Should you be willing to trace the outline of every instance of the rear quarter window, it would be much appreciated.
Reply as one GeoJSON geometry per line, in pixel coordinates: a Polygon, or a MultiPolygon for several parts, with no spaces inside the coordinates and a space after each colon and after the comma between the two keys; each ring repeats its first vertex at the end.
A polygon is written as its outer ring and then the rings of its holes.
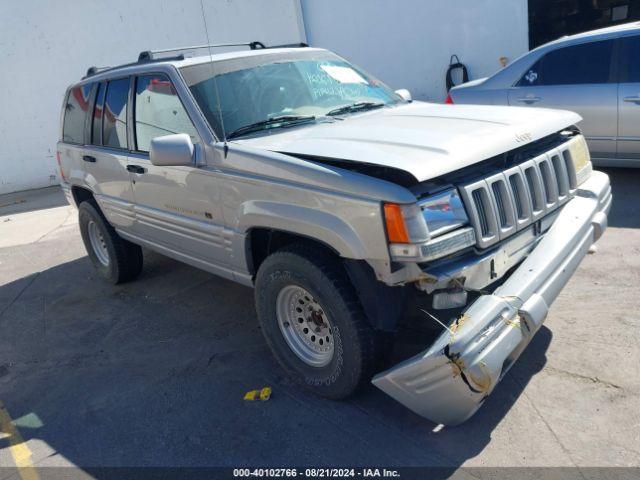
{"type": "Polygon", "coordinates": [[[535,86],[598,84],[610,83],[614,80],[611,74],[614,40],[602,41],[570,46],[556,49],[546,54],[535,63],[523,76],[516,86],[535,86]]]}
{"type": "Polygon", "coordinates": [[[63,124],[63,142],[81,144],[85,144],[85,127],[88,114],[90,107],[90,100],[93,84],[88,84],[74,87],[69,91],[65,104],[65,108],[63,124]]]}

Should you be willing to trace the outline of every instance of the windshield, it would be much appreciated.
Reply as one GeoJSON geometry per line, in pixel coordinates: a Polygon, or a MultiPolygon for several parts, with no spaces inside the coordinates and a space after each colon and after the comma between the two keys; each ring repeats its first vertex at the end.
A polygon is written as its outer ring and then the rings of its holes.
{"type": "Polygon", "coordinates": [[[399,102],[401,98],[381,82],[339,57],[326,51],[307,51],[293,53],[269,54],[195,65],[180,69],[200,107],[219,138],[223,138],[216,92],[220,95],[220,105],[224,127],[227,137],[232,132],[251,133],[257,130],[287,126],[292,123],[268,121],[275,118],[341,116],[399,102]],[[260,128],[242,128],[260,123],[260,128]]]}

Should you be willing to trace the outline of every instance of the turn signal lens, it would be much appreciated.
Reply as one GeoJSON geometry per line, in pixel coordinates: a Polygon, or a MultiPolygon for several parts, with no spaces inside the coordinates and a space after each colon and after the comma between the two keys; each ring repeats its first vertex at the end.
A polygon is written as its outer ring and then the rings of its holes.
{"type": "Polygon", "coordinates": [[[421,210],[417,204],[402,204],[384,203],[384,209],[385,220],[387,231],[388,239],[390,243],[398,243],[402,244],[411,243],[420,243],[428,240],[429,236],[426,223],[421,210]]]}
{"type": "Polygon", "coordinates": [[[401,207],[400,205],[387,203],[388,204],[384,204],[384,211],[387,233],[389,242],[394,243],[409,243],[409,236],[405,225],[401,207]]]}

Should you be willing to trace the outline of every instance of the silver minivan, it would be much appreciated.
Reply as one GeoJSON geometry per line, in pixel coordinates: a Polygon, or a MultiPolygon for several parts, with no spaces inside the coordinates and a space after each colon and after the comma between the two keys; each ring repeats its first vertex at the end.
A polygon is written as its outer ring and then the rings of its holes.
{"type": "Polygon", "coordinates": [[[469,82],[452,89],[446,103],[506,105],[557,108],[575,111],[583,117],[581,128],[587,140],[594,164],[604,166],[640,167],[640,22],[627,24],[565,37],[537,48],[521,57],[505,68],[490,77],[469,82]]]}

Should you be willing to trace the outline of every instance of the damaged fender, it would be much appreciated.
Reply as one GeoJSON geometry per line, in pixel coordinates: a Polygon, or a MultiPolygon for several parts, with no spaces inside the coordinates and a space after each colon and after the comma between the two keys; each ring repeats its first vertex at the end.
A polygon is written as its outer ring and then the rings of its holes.
{"type": "Polygon", "coordinates": [[[593,243],[599,239],[607,226],[607,216],[612,199],[608,176],[600,172],[593,172],[591,178],[579,187],[574,198],[564,206],[557,219],[536,247],[506,281],[493,294],[481,296],[441,334],[429,349],[375,376],[372,383],[389,395],[418,414],[440,424],[453,425],[463,422],[475,412],[522,352],[546,318],[549,307],[566,284],[593,243]]]}

